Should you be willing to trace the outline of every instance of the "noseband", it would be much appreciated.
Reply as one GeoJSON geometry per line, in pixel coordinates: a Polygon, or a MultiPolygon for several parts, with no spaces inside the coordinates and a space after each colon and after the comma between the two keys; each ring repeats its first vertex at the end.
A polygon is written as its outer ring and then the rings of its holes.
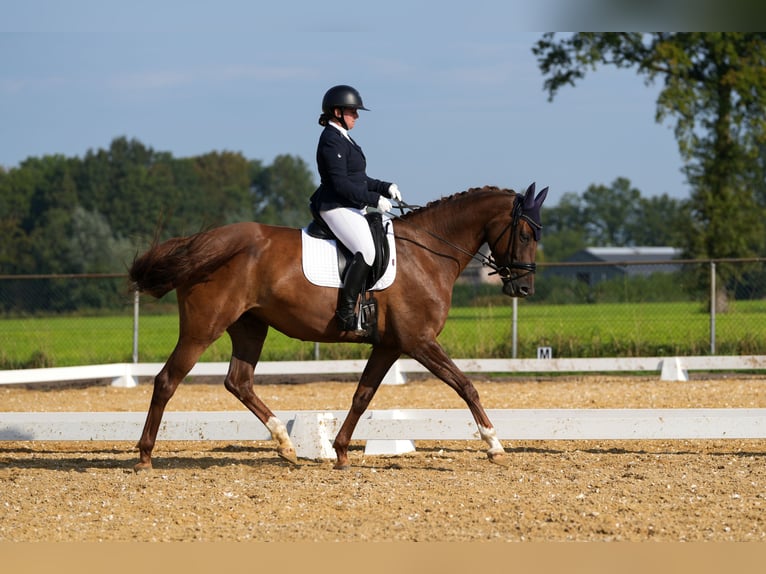
{"type": "Polygon", "coordinates": [[[519,279],[531,273],[536,273],[536,263],[513,262],[513,251],[515,247],[517,234],[515,232],[521,220],[525,220],[537,232],[542,226],[535,222],[528,216],[523,213],[523,196],[516,195],[513,208],[511,214],[511,221],[505,226],[500,234],[490,247],[490,255],[481,263],[493,269],[492,274],[498,274],[503,281],[506,282],[519,279]],[[497,244],[506,232],[509,232],[507,252],[511,254],[511,262],[506,265],[498,265],[493,255],[497,244]],[[513,270],[521,270],[522,272],[515,275],[513,270]]]}

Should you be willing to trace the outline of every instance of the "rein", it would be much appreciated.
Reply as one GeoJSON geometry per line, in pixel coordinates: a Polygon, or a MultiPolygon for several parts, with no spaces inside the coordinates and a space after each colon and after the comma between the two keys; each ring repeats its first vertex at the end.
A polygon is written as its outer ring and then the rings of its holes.
{"type": "Polygon", "coordinates": [[[397,215],[391,211],[385,214],[393,218],[407,223],[441,242],[466,255],[483,266],[493,269],[490,275],[497,274],[505,281],[512,280],[513,269],[519,269],[526,272],[516,277],[522,277],[527,274],[536,272],[536,263],[528,263],[510,262],[510,264],[501,266],[496,263],[491,252],[505,232],[510,230],[509,241],[509,252],[515,242],[515,236],[511,231],[517,227],[520,220],[524,219],[534,226],[538,226],[522,213],[522,203],[517,194],[512,213],[512,219],[491,246],[489,255],[477,254],[472,253],[441,236],[421,226],[414,225],[401,217],[406,210],[419,209],[423,206],[408,204],[402,201],[397,202],[401,215],[397,215]]]}

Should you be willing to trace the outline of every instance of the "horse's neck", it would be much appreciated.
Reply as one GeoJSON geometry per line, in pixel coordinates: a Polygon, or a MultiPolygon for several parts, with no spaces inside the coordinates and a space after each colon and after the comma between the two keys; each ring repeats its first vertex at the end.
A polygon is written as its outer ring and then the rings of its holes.
{"type": "MultiPolygon", "coordinates": [[[[422,213],[422,217],[413,218],[413,223],[425,230],[431,235],[440,239],[447,243],[458,246],[462,250],[469,254],[473,254],[477,252],[483,243],[485,227],[490,217],[481,215],[489,212],[485,209],[480,209],[476,202],[462,198],[458,200],[447,200],[442,204],[437,205],[427,211],[422,213]]],[[[471,255],[466,255],[466,264],[471,255]]]]}

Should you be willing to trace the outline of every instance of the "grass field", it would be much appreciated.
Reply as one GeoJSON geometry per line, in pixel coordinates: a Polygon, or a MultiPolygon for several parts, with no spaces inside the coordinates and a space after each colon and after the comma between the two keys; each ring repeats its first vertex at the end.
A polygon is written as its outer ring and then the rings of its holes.
{"type": "MultiPolygon", "coordinates": [[[[701,303],[611,303],[568,305],[549,305],[519,304],[518,325],[518,357],[534,357],[538,346],[550,346],[558,357],[599,357],[697,355],[710,354],[711,316],[701,303]]],[[[511,307],[465,308],[453,309],[441,341],[458,357],[478,356],[511,356],[510,337],[511,307]]],[[[729,312],[716,315],[716,354],[758,354],[766,352],[766,301],[737,301],[729,312]]]]}
{"type": "MultiPolygon", "coordinates": [[[[646,303],[579,305],[538,305],[520,302],[518,316],[518,357],[535,357],[537,346],[550,346],[555,357],[595,357],[699,355],[710,354],[710,316],[701,303],[646,303]]],[[[131,361],[133,349],[133,324],[132,313],[125,316],[86,317],[75,316],[0,320],[0,369],[81,365],[131,361]]],[[[454,308],[439,340],[454,358],[512,357],[512,306],[454,308]]],[[[735,301],[727,313],[716,316],[716,354],[766,354],[766,301],[735,301]]],[[[140,316],[138,353],[140,362],[163,362],[172,350],[177,336],[177,315],[168,314],[140,316]]],[[[272,329],[264,349],[262,360],[311,360],[314,356],[314,344],[290,339],[272,329]]],[[[367,345],[338,345],[323,344],[320,348],[320,359],[365,358],[369,350],[367,345]]],[[[229,337],[224,336],[205,352],[201,361],[228,361],[230,354],[229,337]]]]}

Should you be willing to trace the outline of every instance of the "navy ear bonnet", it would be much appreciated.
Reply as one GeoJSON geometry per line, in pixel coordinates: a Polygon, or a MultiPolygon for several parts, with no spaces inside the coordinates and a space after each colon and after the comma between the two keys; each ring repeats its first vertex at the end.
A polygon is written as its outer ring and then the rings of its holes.
{"type": "Polygon", "coordinates": [[[518,196],[514,208],[514,219],[524,219],[532,227],[536,241],[540,242],[542,226],[540,211],[542,205],[548,193],[548,187],[545,188],[535,197],[535,183],[532,183],[527,189],[523,196],[518,196]]]}

